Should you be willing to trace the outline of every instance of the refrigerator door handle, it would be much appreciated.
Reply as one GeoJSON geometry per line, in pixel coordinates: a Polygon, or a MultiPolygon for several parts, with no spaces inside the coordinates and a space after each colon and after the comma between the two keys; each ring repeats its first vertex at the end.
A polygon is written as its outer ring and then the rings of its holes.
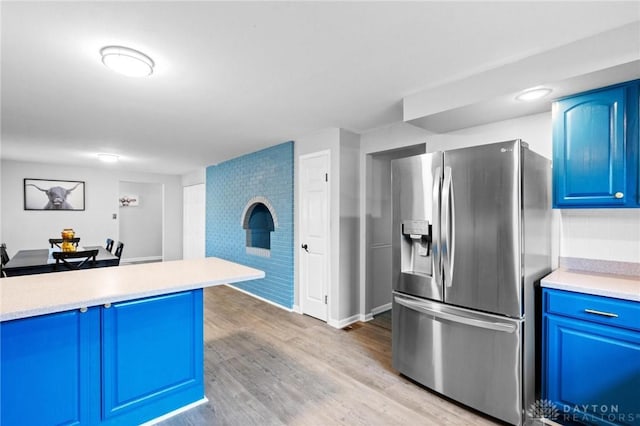
{"type": "Polygon", "coordinates": [[[475,327],[510,333],[516,332],[516,327],[514,324],[489,321],[473,318],[458,314],[454,314],[438,310],[433,309],[422,302],[395,296],[395,302],[410,309],[429,315],[436,319],[442,319],[475,327]]]}
{"type": "Polygon", "coordinates": [[[437,284],[442,286],[442,255],[441,250],[442,246],[441,239],[440,223],[441,217],[440,194],[442,181],[441,174],[441,167],[436,167],[434,175],[432,193],[432,209],[433,219],[432,232],[433,236],[432,240],[433,248],[432,264],[433,276],[437,284]]]}
{"type": "Polygon", "coordinates": [[[443,238],[443,253],[444,283],[446,287],[451,287],[453,283],[452,277],[454,268],[454,246],[453,242],[455,235],[453,216],[454,212],[453,197],[453,193],[452,172],[450,167],[445,167],[444,172],[444,180],[442,193],[443,213],[443,228],[442,232],[443,238]]]}

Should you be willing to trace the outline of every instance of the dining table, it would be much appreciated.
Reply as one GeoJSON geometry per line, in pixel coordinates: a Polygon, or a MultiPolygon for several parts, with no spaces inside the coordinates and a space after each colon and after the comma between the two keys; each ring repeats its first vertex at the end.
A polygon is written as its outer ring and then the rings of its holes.
{"type": "MultiPolygon", "coordinates": [[[[55,249],[34,249],[20,250],[1,268],[7,277],[37,274],[61,271],[67,270],[65,266],[58,265],[58,270],[55,269],[55,261],[51,254],[55,249]]],[[[80,250],[90,250],[99,249],[93,267],[102,267],[115,266],[119,265],[119,258],[101,246],[86,246],[77,248],[80,250]]]]}

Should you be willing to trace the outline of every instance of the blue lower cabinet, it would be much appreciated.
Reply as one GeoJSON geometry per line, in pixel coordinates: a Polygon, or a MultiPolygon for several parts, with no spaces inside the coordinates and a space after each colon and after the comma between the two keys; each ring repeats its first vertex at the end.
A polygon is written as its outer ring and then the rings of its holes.
{"type": "Polygon", "coordinates": [[[600,425],[640,425],[640,330],[626,328],[626,324],[640,327],[640,304],[603,297],[583,295],[545,289],[545,312],[543,316],[544,350],[543,397],[551,402],[557,409],[552,420],[565,424],[577,423],[600,425]],[[554,298],[558,301],[565,301],[562,312],[551,308],[557,304],[554,298]],[[593,320],[580,319],[586,314],[593,316],[593,320]],[[603,320],[611,320],[611,325],[603,325],[603,320]],[[615,309],[616,302],[620,304],[620,311],[615,309]],[[581,309],[575,309],[578,303],[582,304],[581,309]],[[567,300],[575,296],[574,303],[567,300]],[[559,314],[549,314],[550,310],[559,314]]]}
{"type": "Polygon", "coordinates": [[[198,290],[118,303],[102,310],[102,366],[103,421],[110,424],[135,424],[149,420],[198,400],[204,398],[203,371],[203,314],[202,291],[198,290]]]}
{"type": "Polygon", "coordinates": [[[0,323],[0,422],[1,426],[96,425],[132,425],[146,422],[204,398],[203,371],[203,312],[202,289],[118,303],[108,307],[93,307],[84,312],[77,310],[34,317],[0,323]]]}
{"type": "Polygon", "coordinates": [[[0,424],[4,426],[43,425],[85,425],[98,423],[100,414],[100,395],[97,391],[99,384],[99,330],[100,308],[92,308],[85,312],[77,310],[10,321],[0,323],[0,384],[0,424]]]}

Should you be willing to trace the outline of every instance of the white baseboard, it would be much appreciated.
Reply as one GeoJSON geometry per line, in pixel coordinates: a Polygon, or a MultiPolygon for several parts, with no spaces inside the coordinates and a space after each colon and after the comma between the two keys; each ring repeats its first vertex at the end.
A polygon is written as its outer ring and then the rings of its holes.
{"type": "Polygon", "coordinates": [[[121,260],[121,264],[137,263],[142,262],[152,262],[163,261],[163,257],[161,256],[151,256],[149,257],[127,258],[122,258],[121,260]]]}
{"type": "Polygon", "coordinates": [[[360,314],[357,314],[350,317],[340,320],[334,320],[330,319],[327,323],[329,325],[335,328],[341,329],[346,327],[361,320],[361,318],[360,314]]]}
{"type": "Polygon", "coordinates": [[[239,288],[231,284],[223,284],[226,286],[243,293],[248,295],[265,302],[282,309],[289,312],[294,312],[294,310],[290,308],[288,308],[277,303],[264,298],[247,291],[239,288]]]}
{"type": "Polygon", "coordinates": [[[170,412],[166,414],[141,424],[140,426],[151,426],[161,422],[167,419],[182,413],[202,404],[208,403],[208,399],[206,396],[201,399],[170,412]]]}
{"type": "Polygon", "coordinates": [[[368,313],[364,315],[361,314],[360,317],[361,318],[360,321],[365,322],[367,322],[373,320],[373,313],[368,313]]]}
{"type": "Polygon", "coordinates": [[[302,314],[302,310],[300,306],[294,304],[293,307],[292,311],[299,314],[302,314]]]}
{"type": "Polygon", "coordinates": [[[359,317],[359,321],[363,322],[367,322],[373,320],[374,316],[379,314],[380,313],[385,312],[391,309],[392,305],[391,303],[387,303],[389,304],[382,305],[372,309],[370,313],[364,314],[360,314],[359,317]]]}
{"type": "Polygon", "coordinates": [[[392,305],[391,301],[390,303],[385,304],[372,309],[371,311],[371,315],[374,316],[380,313],[385,312],[392,309],[392,305]]]}

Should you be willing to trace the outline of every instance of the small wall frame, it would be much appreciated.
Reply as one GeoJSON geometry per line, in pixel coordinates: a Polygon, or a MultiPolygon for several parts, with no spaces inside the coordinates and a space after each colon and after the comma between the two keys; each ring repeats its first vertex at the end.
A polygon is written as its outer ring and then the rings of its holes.
{"type": "Polygon", "coordinates": [[[123,195],[119,197],[119,206],[122,207],[138,207],[139,205],[140,199],[139,195],[130,194],[128,195],[123,195]]]}

